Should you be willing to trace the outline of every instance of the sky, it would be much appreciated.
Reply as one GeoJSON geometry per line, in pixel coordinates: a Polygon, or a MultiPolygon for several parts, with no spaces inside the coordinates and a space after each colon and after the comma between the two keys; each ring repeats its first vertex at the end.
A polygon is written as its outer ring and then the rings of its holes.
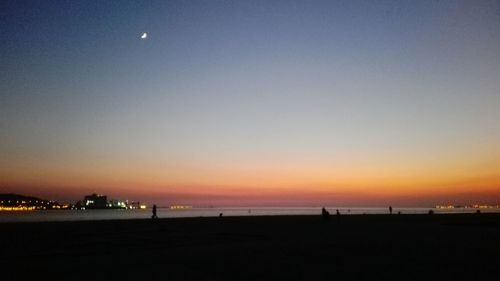
{"type": "Polygon", "coordinates": [[[479,202],[500,203],[500,1],[122,1],[5,1],[0,4],[0,190],[72,202],[94,191],[118,199],[133,199],[150,203],[231,206],[255,205],[280,206],[291,205],[368,206],[429,206],[442,203],[466,204],[479,202]],[[142,32],[149,33],[146,39],[140,39],[142,32]]]}

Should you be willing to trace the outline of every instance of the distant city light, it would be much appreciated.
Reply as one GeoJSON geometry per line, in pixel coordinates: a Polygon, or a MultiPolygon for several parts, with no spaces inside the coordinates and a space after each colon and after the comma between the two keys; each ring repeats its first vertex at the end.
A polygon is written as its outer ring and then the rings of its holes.
{"type": "Polygon", "coordinates": [[[171,204],[170,209],[191,209],[192,207],[193,206],[185,205],[172,205],[171,204]]]}

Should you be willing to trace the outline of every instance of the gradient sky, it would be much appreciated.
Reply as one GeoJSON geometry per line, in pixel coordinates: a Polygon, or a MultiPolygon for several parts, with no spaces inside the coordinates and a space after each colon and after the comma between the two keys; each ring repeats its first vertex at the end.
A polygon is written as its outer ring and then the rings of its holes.
{"type": "Polygon", "coordinates": [[[500,1],[67,1],[3,1],[0,5],[0,191],[36,195],[46,198],[73,201],[90,192],[104,193],[114,198],[127,198],[150,202],[210,205],[260,205],[425,206],[441,203],[500,202],[500,1]],[[143,31],[150,33],[147,40],[138,39],[143,31]]]}

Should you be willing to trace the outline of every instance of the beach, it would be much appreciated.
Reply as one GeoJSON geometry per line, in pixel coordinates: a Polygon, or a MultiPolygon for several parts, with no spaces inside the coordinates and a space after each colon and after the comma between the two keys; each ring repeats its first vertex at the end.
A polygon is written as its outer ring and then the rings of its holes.
{"type": "Polygon", "coordinates": [[[415,280],[478,280],[500,276],[500,214],[456,214],[420,215],[369,215],[333,216],[327,221],[318,216],[273,216],[148,219],[93,221],[11,223],[0,223],[0,235],[2,280],[60,279],[65,280],[319,280],[382,280],[386,279],[415,280]]]}

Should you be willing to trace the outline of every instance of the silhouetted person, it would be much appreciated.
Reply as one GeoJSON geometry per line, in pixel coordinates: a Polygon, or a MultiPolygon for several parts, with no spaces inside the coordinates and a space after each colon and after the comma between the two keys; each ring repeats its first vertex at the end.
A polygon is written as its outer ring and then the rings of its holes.
{"type": "Polygon", "coordinates": [[[223,215],[223,213],[221,213],[220,212],[219,217],[222,217],[223,215]]]}
{"type": "Polygon", "coordinates": [[[157,215],[157,206],[155,205],[153,205],[152,212],[152,219],[156,219],[158,218],[157,215]]]}
{"type": "Polygon", "coordinates": [[[341,215],[338,209],[336,211],[336,215],[339,216],[341,215]]]}
{"type": "Polygon", "coordinates": [[[393,210],[392,206],[389,206],[389,211],[391,215],[393,210]]]}
{"type": "Polygon", "coordinates": [[[433,210],[429,210],[428,214],[431,215],[435,214],[434,213],[434,211],[433,210]]]}
{"type": "Polygon", "coordinates": [[[401,215],[401,211],[398,211],[398,215],[401,215]]]}
{"type": "Polygon", "coordinates": [[[325,220],[329,220],[330,216],[329,212],[323,207],[322,210],[322,219],[325,220]]]}

